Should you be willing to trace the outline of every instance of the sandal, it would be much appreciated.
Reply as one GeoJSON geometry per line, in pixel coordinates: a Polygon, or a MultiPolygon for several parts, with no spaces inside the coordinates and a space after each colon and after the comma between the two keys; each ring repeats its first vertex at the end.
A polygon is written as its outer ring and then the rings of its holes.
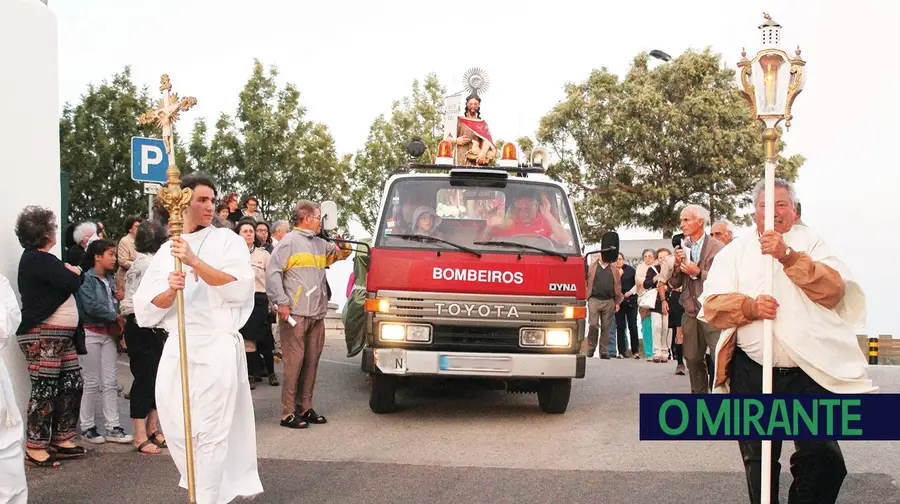
{"type": "Polygon", "coordinates": [[[310,425],[301,418],[297,416],[292,413],[285,419],[281,420],[280,425],[286,427],[293,429],[299,429],[308,428],[310,425]]]}
{"type": "Polygon", "coordinates": [[[153,438],[149,438],[139,445],[140,446],[135,447],[135,451],[142,454],[151,455],[156,455],[162,453],[162,452],[159,448],[155,443],[153,438]],[[149,445],[155,445],[158,451],[144,451],[144,448],[149,445]]]}
{"type": "Polygon", "coordinates": [[[57,459],[66,459],[77,458],[85,456],[86,452],[84,448],[80,446],[64,447],[59,446],[51,444],[49,448],[55,453],[57,459]]]}
{"type": "Polygon", "coordinates": [[[307,422],[313,424],[323,424],[327,423],[327,419],[323,416],[316,413],[313,409],[308,409],[301,417],[307,422]]]}
{"type": "Polygon", "coordinates": [[[167,449],[168,447],[165,439],[158,443],[157,438],[163,434],[157,430],[148,435],[148,439],[152,441],[156,446],[162,449],[167,449]]]}
{"type": "Polygon", "coordinates": [[[26,461],[36,467],[47,468],[51,467],[55,468],[60,466],[60,464],[56,458],[51,454],[49,454],[48,458],[42,461],[36,459],[26,452],[25,455],[26,461]]]}

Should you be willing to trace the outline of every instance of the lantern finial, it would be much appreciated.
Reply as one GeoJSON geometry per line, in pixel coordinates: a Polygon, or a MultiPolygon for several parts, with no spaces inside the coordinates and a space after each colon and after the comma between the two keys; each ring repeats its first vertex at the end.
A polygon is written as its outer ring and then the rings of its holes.
{"type": "Polygon", "coordinates": [[[759,28],[761,32],[762,44],[765,47],[777,47],[780,43],[780,37],[781,25],[774,21],[768,13],[763,13],[766,22],[760,25],[759,28]]]}

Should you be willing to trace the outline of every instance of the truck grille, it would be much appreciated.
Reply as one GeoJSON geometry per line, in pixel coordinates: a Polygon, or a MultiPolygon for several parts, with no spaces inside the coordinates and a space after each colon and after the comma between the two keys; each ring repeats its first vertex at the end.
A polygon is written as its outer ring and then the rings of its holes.
{"type": "Polygon", "coordinates": [[[374,322],[400,321],[429,323],[433,328],[431,349],[449,351],[555,353],[568,353],[572,348],[541,349],[537,348],[522,348],[519,344],[519,330],[523,327],[570,327],[577,336],[578,327],[584,327],[576,321],[563,319],[565,306],[579,306],[578,301],[573,297],[508,296],[391,291],[378,291],[377,298],[390,300],[389,313],[374,313],[374,322]]]}
{"type": "Polygon", "coordinates": [[[390,313],[376,315],[380,319],[385,320],[394,318],[427,320],[435,324],[446,322],[455,325],[462,323],[470,323],[475,320],[487,325],[502,326],[557,322],[562,321],[565,306],[577,305],[578,301],[573,297],[554,297],[479,295],[390,291],[378,291],[377,298],[390,300],[390,313]]]}
{"type": "Polygon", "coordinates": [[[455,351],[471,351],[475,349],[486,352],[516,352],[520,350],[519,341],[519,332],[517,328],[466,327],[454,326],[435,326],[433,334],[433,347],[438,350],[455,351]]]}

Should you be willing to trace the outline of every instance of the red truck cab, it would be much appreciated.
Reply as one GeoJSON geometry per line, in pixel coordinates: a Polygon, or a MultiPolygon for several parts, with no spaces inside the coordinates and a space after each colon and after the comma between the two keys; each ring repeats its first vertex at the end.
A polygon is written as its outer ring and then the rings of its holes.
{"type": "Polygon", "coordinates": [[[585,377],[585,356],[578,354],[584,335],[586,311],[586,266],[575,212],[563,186],[542,175],[530,176],[527,169],[443,167],[441,173],[396,174],[386,183],[381,213],[373,240],[366,286],[365,346],[362,367],[370,376],[370,408],[378,414],[395,410],[397,383],[405,377],[430,376],[493,379],[505,382],[510,390],[536,392],[543,412],[564,413],[569,401],[572,379],[585,377]]]}

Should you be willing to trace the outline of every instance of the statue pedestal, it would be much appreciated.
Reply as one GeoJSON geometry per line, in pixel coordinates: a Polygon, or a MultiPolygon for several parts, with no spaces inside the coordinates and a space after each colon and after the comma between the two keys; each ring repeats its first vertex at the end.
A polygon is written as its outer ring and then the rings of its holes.
{"type": "Polygon", "coordinates": [[[325,320],[325,339],[327,340],[331,339],[344,340],[344,327],[342,319],[342,314],[337,311],[338,307],[337,303],[328,303],[328,311],[325,320]]]}

